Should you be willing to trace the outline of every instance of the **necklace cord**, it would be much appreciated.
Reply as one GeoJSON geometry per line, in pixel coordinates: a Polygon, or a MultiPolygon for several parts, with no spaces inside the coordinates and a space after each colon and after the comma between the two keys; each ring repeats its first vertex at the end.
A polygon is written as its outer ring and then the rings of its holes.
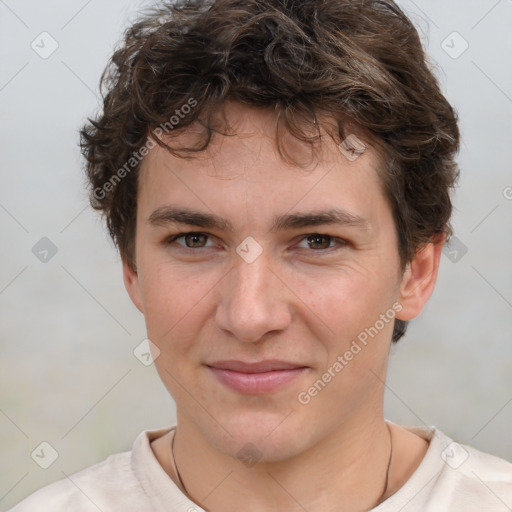
{"type": "Polygon", "coordinates": [[[171,445],[171,449],[173,464],[175,468],[176,472],[179,482],[185,493],[185,494],[189,495],[189,494],[184,484],[178,469],[176,459],[174,453],[174,443],[176,435],[176,430],[178,429],[175,429],[172,440],[171,445]]]}
{"type": "Polygon", "coordinates": [[[390,447],[390,453],[387,468],[386,470],[385,485],[384,489],[375,506],[380,505],[384,500],[384,498],[388,490],[390,470],[392,461],[393,447],[393,442],[391,429],[388,424],[389,423],[385,422],[389,433],[390,447]]]}
{"type": "MultiPolygon", "coordinates": [[[[387,422],[386,423],[387,429],[389,433],[390,447],[390,453],[386,471],[385,484],[384,489],[377,502],[375,506],[380,505],[383,501],[383,499],[387,492],[389,484],[389,477],[392,460],[393,448],[392,432],[387,422]]],[[[176,435],[176,429],[172,438],[171,447],[172,459],[175,470],[180,484],[185,493],[190,496],[184,484],[178,469],[176,459],[174,453],[174,443],[176,435]]]]}

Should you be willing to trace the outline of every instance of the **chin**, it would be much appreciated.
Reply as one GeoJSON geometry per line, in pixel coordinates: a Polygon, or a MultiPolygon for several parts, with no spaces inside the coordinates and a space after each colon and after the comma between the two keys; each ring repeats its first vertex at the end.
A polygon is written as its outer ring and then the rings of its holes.
{"type": "Polygon", "coordinates": [[[211,435],[216,439],[209,439],[219,450],[249,466],[255,461],[262,462],[279,462],[294,456],[306,448],[302,444],[307,442],[303,435],[304,429],[296,412],[282,410],[274,412],[259,411],[247,412],[236,415],[224,416],[221,423],[229,435],[222,428],[212,431],[207,427],[211,435]]]}

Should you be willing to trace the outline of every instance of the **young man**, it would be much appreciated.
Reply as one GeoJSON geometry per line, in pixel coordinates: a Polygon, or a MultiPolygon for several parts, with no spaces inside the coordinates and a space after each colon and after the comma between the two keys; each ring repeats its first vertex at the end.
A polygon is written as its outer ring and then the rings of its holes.
{"type": "Polygon", "coordinates": [[[382,409],[389,346],[404,334],[407,321],[418,316],[434,289],[442,246],[450,234],[451,190],[458,174],[454,158],[460,143],[456,117],[427,66],[418,34],[402,11],[391,1],[361,0],[219,0],[171,3],[147,15],[127,32],[125,44],[115,53],[103,81],[107,89],[103,112],[82,130],[82,149],[86,158],[93,207],[103,212],[122,257],[125,285],[135,305],[144,315],[155,365],[177,408],[177,427],[141,433],[130,452],[114,455],[101,463],[35,493],[12,511],[247,511],[504,511],[512,509],[512,464],[453,442],[438,429],[406,428],[385,421],[382,409]]]}

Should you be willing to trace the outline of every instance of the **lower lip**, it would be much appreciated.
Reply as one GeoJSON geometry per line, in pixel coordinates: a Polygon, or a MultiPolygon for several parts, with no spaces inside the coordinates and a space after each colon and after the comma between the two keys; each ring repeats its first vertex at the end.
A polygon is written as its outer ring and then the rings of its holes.
{"type": "Polygon", "coordinates": [[[287,370],[280,370],[258,373],[243,373],[235,371],[208,367],[219,380],[223,384],[235,391],[246,394],[259,394],[271,392],[291,381],[299,376],[307,369],[305,367],[287,370]]]}

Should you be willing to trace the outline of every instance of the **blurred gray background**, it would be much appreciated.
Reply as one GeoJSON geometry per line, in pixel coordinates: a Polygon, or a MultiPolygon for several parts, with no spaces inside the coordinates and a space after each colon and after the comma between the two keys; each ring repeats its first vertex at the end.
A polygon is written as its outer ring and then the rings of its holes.
{"type": "MultiPolygon", "coordinates": [[[[129,449],[139,431],[169,425],[175,421],[174,405],[151,366],[146,366],[132,353],[145,337],[143,318],[129,300],[122,283],[120,261],[99,218],[88,207],[78,146],[78,128],[98,107],[98,80],[116,41],[142,5],[142,1],[101,0],[0,0],[0,222],[2,238],[0,257],[0,507],[3,511],[36,489],[105,458],[108,454],[129,449]],[[59,457],[45,470],[56,454],[42,441],[52,445],[59,457]]],[[[402,424],[435,425],[455,439],[510,460],[512,456],[512,178],[512,65],[512,0],[404,0],[399,3],[408,12],[419,29],[446,94],[459,112],[464,142],[459,160],[462,172],[454,220],[456,239],[443,255],[437,289],[420,319],[411,323],[408,334],[392,351],[386,402],[386,418],[402,424]]]]}

